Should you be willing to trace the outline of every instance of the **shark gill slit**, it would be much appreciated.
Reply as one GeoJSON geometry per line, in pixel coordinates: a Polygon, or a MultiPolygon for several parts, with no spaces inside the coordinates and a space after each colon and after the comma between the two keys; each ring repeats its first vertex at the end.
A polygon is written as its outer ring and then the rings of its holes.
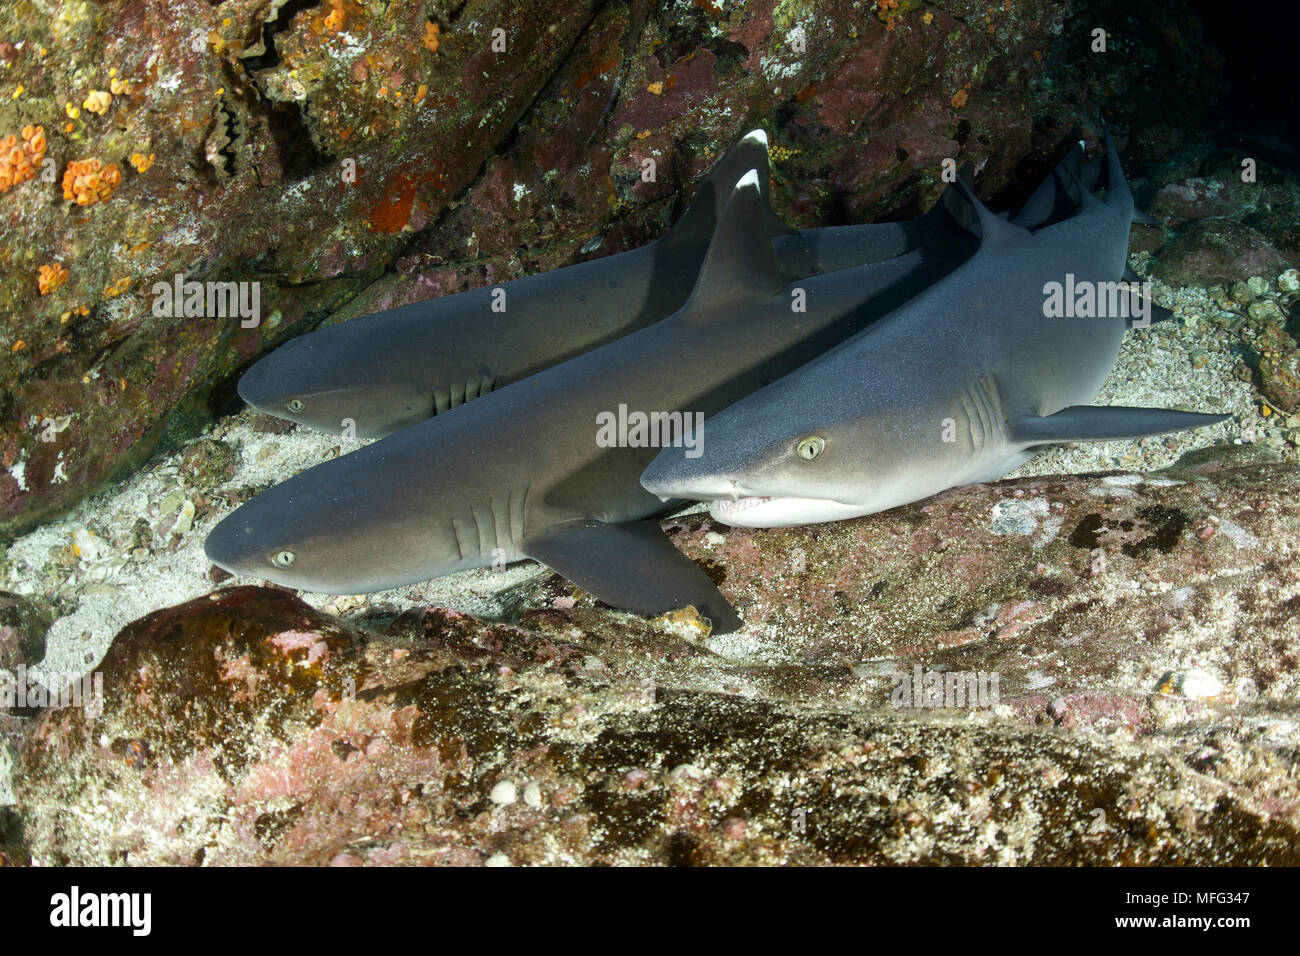
{"type": "Polygon", "coordinates": [[[466,550],[464,536],[464,531],[462,527],[462,523],[458,518],[452,517],[451,522],[453,531],[457,544],[459,560],[464,561],[466,557],[466,550]]]}
{"type": "Polygon", "coordinates": [[[495,522],[493,518],[493,509],[489,508],[485,513],[477,506],[471,506],[471,512],[473,516],[478,537],[478,547],[477,554],[481,555],[490,553],[493,546],[491,542],[495,540],[495,522]]]}
{"type": "Polygon", "coordinates": [[[509,525],[511,540],[511,554],[523,543],[525,532],[525,518],[527,497],[532,487],[531,483],[524,486],[521,490],[516,487],[511,488],[508,499],[509,525]]]}
{"type": "Polygon", "coordinates": [[[435,387],[433,391],[434,401],[434,415],[441,414],[484,395],[493,390],[495,385],[495,377],[485,375],[464,380],[446,387],[435,387]]]}

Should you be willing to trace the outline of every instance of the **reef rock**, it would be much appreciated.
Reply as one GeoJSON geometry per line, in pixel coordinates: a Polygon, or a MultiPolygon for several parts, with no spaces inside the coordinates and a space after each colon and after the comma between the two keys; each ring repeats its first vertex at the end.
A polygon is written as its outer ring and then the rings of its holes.
{"type": "Polygon", "coordinates": [[[14,670],[21,666],[30,666],[40,662],[44,658],[46,633],[54,620],[50,608],[37,604],[34,600],[12,593],[0,591],[0,670],[14,670]]]}
{"type": "Polygon", "coordinates": [[[494,623],[438,608],[350,623],[319,613],[285,591],[236,587],[152,614],[122,631],[101,664],[105,709],[96,719],[75,708],[43,712],[20,755],[15,784],[32,861],[41,864],[331,864],[777,863],[1296,864],[1299,860],[1300,544],[1300,478],[1292,468],[1201,452],[1164,473],[1028,479],[954,490],[923,503],[848,522],[788,530],[734,530],[695,515],[670,527],[676,544],[712,574],[751,625],[741,633],[711,638],[689,613],[648,621],[569,599],[525,611],[515,623],[494,623]],[[947,679],[970,689],[970,699],[945,698],[947,679]]]}

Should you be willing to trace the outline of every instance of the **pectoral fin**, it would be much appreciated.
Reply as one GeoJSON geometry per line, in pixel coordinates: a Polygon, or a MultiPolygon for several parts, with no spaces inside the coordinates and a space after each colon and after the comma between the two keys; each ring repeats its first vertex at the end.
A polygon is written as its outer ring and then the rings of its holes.
{"type": "Polygon", "coordinates": [[[649,616],[692,605],[712,622],[714,633],[729,633],[744,624],[707,575],[668,540],[656,520],[610,524],[594,521],[583,521],[553,527],[524,541],[523,553],[545,564],[602,601],[614,607],[649,616]]]}
{"type": "Polygon", "coordinates": [[[1011,440],[1027,445],[1131,439],[1215,424],[1231,417],[1225,414],[1205,414],[1162,409],[1118,406],[1070,406],[1050,416],[1028,416],[1012,421],[1009,429],[1011,440]]]}

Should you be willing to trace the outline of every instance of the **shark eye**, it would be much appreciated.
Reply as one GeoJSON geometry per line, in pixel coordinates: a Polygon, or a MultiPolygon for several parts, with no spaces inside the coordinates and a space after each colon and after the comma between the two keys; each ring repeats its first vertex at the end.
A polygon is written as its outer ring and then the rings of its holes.
{"type": "Polygon", "coordinates": [[[818,436],[810,436],[801,440],[796,447],[796,453],[802,460],[811,461],[815,459],[820,455],[824,448],[824,440],[818,436]]]}
{"type": "Polygon", "coordinates": [[[305,406],[301,400],[296,398],[286,401],[286,406],[292,413],[298,413],[302,411],[305,406]]]}
{"type": "Polygon", "coordinates": [[[271,561],[276,565],[283,568],[288,568],[294,563],[296,556],[294,552],[287,550],[283,550],[274,554],[271,561]]]}

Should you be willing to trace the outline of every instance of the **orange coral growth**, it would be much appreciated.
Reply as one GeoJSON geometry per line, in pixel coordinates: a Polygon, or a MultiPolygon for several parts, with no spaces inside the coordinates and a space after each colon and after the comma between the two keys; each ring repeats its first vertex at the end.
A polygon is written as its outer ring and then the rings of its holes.
{"type": "Polygon", "coordinates": [[[142,154],[137,152],[130,157],[129,161],[138,172],[142,173],[148,170],[153,164],[155,160],[155,154],[151,153],[147,157],[142,154]]]}
{"type": "Polygon", "coordinates": [[[39,267],[38,283],[39,293],[43,296],[57,289],[67,281],[69,274],[68,270],[60,263],[55,262],[48,265],[43,265],[39,267]]]}
{"type": "Polygon", "coordinates": [[[436,52],[439,47],[440,26],[436,23],[431,21],[426,21],[426,29],[422,44],[431,52],[436,52]]]}
{"type": "Polygon", "coordinates": [[[107,113],[112,101],[112,96],[108,91],[98,90],[91,90],[83,102],[82,107],[87,110],[102,116],[107,113]]]}
{"type": "Polygon", "coordinates": [[[38,168],[44,160],[47,144],[44,127],[28,125],[21,131],[21,144],[18,137],[11,134],[0,141],[0,193],[6,192],[13,186],[34,178],[38,168]]]}
{"type": "Polygon", "coordinates": [[[114,163],[106,167],[97,159],[69,162],[62,181],[64,198],[82,206],[87,206],[108,200],[122,180],[121,170],[114,163]]]}
{"type": "Polygon", "coordinates": [[[968,92],[963,88],[953,95],[951,99],[951,104],[953,108],[960,109],[966,105],[968,98],[968,92]]]}
{"type": "Polygon", "coordinates": [[[324,19],[324,25],[329,32],[334,33],[342,28],[346,19],[343,7],[343,0],[331,0],[331,11],[324,19]]]}
{"type": "Polygon", "coordinates": [[[130,276],[126,276],[121,278],[104,289],[104,298],[112,298],[122,294],[127,291],[130,287],[132,280],[130,276]]]}

